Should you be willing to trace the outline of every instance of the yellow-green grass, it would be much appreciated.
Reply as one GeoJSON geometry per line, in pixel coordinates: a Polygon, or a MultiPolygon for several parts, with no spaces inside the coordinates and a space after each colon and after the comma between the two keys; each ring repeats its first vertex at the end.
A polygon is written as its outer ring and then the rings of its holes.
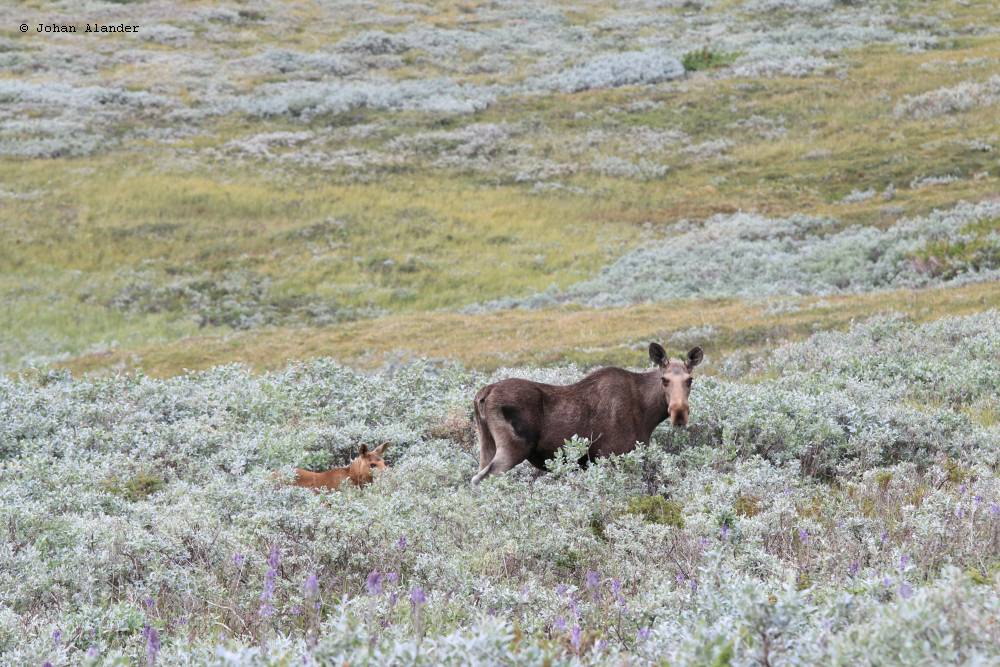
{"type": "Polygon", "coordinates": [[[852,322],[886,311],[900,312],[920,321],[951,315],[964,315],[1000,306],[1000,284],[988,283],[948,289],[907,290],[852,296],[798,299],[792,312],[770,313],[767,303],[749,304],[734,300],[695,301],[690,300],[613,309],[570,309],[500,312],[475,315],[442,312],[403,314],[321,328],[273,328],[237,334],[192,337],[165,344],[123,348],[78,357],[59,364],[78,373],[102,372],[109,369],[138,368],[153,376],[168,376],[221,363],[242,362],[258,370],[281,368],[290,360],[329,356],[358,367],[374,367],[399,356],[455,359],[468,366],[488,370],[502,366],[561,363],[642,365],[646,358],[645,346],[650,340],[667,341],[672,333],[708,326],[715,330],[704,343],[711,360],[737,350],[768,350],[785,341],[803,338],[818,330],[846,328],[852,322]]]}
{"type": "MultiPolygon", "coordinates": [[[[928,120],[895,117],[894,109],[903,97],[990,76],[990,65],[920,69],[933,60],[1000,59],[1000,39],[965,36],[950,49],[908,54],[890,46],[854,50],[838,58],[847,74],[737,81],[695,74],[680,86],[642,87],[506,99],[480,114],[442,120],[425,114],[358,111],[341,121],[381,122],[390,134],[459,126],[469,122],[539,122],[546,131],[530,137],[536,155],[560,161],[580,162],[562,147],[590,127],[643,126],[684,129],[692,144],[725,136],[735,144],[723,158],[695,159],[676,145],[645,157],[672,167],[666,177],[649,182],[599,177],[585,170],[565,180],[585,192],[539,192],[494,174],[448,172],[419,162],[392,171],[376,170],[359,183],[355,174],[251,163],[215,163],[201,152],[261,132],[306,128],[325,133],[331,118],[304,125],[288,121],[227,117],[208,123],[200,134],[173,147],[151,143],[85,159],[0,160],[0,180],[8,192],[39,194],[29,199],[0,198],[0,327],[13,343],[0,350],[0,364],[10,368],[26,355],[74,354],[115,341],[127,349],[191,336],[197,328],[189,312],[121,313],[107,304],[141,272],[157,283],[206,274],[218,278],[236,270],[271,280],[270,299],[290,301],[305,296],[351,308],[412,315],[567,285],[595,274],[602,266],[650,237],[639,226],[740,210],[776,215],[803,213],[835,217],[846,223],[886,225],[904,216],[991,196],[1000,190],[995,152],[973,151],[960,142],[994,137],[996,106],[928,120]],[[730,125],[754,115],[780,120],[787,132],[771,139],[752,136],[730,125]],[[843,196],[854,189],[882,189],[896,185],[895,199],[842,203],[843,196]],[[913,178],[952,173],[964,176],[953,183],[909,189],[913,178]],[[607,111],[643,99],[663,101],[663,108],[633,113],[607,111]]],[[[993,9],[956,7],[964,16],[993,9]]],[[[451,315],[432,313],[429,320],[445,322],[451,315]]],[[[352,327],[381,326],[384,319],[352,327]]],[[[448,9],[445,22],[462,12],[448,9]]]]}

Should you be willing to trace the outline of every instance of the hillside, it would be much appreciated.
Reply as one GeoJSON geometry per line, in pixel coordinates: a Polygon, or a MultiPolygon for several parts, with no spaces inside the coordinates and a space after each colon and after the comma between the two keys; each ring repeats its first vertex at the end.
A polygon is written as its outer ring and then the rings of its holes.
{"type": "Polygon", "coordinates": [[[0,665],[489,664],[588,665],[988,665],[1000,660],[1000,48],[1000,7],[979,0],[638,0],[627,2],[467,2],[39,0],[0,10],[0,665]],[[650,340],[677,354],[701,344],[688,429],[661,428],[633,453],[578,470],[579,439],[536,480],[523,466],[472,489],[478,458],[469,420],[472,395],[485,383],[512,376],[568,384],[601,364],[643,369],[650,340]],[[273,474],[346,464],[362,444],[389,442],[388,469],[370,486],[320,494],[276,483],[273,474]],[[85,33],[94,23],[139,26],[129,33],[85,33]]]}

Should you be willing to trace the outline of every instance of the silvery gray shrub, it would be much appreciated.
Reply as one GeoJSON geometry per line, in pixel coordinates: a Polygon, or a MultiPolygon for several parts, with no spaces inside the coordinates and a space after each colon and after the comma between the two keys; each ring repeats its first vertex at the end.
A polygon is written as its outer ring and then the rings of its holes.
{"type": "Polygon", "coordinates": [[[139,375],[84,379],[44,369],[0,379],[0,503],[4,533],[0,559],[0,649],[10,662],[107,664],[155,657],[157,664],[277,664],[301,662],[403,665],[510,661],[527,664],[698,664],[717,659],[732,663],[916,664],[965,660],[981,665],[997,660],[998,582],[990,556],[1000,550],[998,428],[978,423],[965,411],[989,396],[997,365],[998,314],[988,313],[921,324],[886,316],[778,349],[735,379],[697,378],[692,395],[692,425],[686,432],[659,428],[652,444],[580,471],[564,462],[533,482],[521,468],[474,489],[467,484],[477,460],[437,425],[468,418],[469,397],[486,381],[515,374],[549,382],[569,382],[583,374],[579,368],[501,369],[487,377],[453,366],[414,361],[367,375],[321,359],[259,376],[233,365],[160,381],[139,375]],[[390,469],[371,486],[322,495],[276,483],[271,474],[300,464],[321,467],[348,461],[360,443],[390,442],[390,469]],[[676,507],[676,519],[659,524],[631,510],[634,499],[662,494],[676,507]],[[948,400],[927,406],[931,394],[948,400]]]}
{"type": "MultiPolygon", "coordinates": [[[[690,297],[751,297],[785,295],[856,293],[882,289],[929,286],[946,282],[917,263],[915,255],[929,243],[937,241],[957,242],[972,237],[964,229],[971,224],[1000,216],[1000,204],[995,201],[964,203],[917,218],[905,219],[885,230],[864,226],[842,227],[834,220],[798,215],[779,220],[746,213],[714,216],[702,224],[677,224],[673,234],[660,240],[644,243],[603,269],[598,276],[560,291],[553,290],[525,298],[506,298],[479,308],[540,307],[567,302],[603,307],[690,297]]],[[[970,281],[995,279],[997,266],[966,267],[955,280],[970,281]]],[[[986,243],[1000,245],[1000,239],[987,235],[986,243]]]]}

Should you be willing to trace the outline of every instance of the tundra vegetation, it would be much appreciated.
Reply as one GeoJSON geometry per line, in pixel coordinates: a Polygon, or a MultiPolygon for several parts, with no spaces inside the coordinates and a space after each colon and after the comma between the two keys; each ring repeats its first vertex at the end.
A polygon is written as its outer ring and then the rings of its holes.
{"type": "Polygon", "coordinates": [[[0,664],[522,664],[575,665],[994,664],[1000,657],[1000,176],[998,158],[1000,7],[961,0],[638,0],[631,2],[387,2],[39,0],[0,10],[0,664]],[[588,442],[574,437],[533,483],[524,467],[469,489],[478,462],[468,409],[478,387],[514,375],[548,383],[571,383],[602,363],[641,368],[653,339],[674,354],[704,346],[687,429],[660,428],[634,452],[577,469],[588,442]],[[324,493],[274,483],[274,472],[345,466],[361,445],[384,443],[389,467],[367,486],[324,493]],[[140,25],[135,34],[84,34],[84,23],[140,25]],[[77,24],[78,33],[36,33],[36,24],[77,24]]]}

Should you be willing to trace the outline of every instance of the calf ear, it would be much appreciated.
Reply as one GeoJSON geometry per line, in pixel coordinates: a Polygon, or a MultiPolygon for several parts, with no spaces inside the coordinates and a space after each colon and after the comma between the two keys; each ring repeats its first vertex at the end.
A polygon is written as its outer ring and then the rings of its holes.
{"type": "Polygon", "coordinates": [[[373,453],[377,455],[382,456],[385,450],[390,443],[386,442],[383,443],[373,450],[373,453]]]}
{"type": "Polygon", "coordinates": [[[652,362],[658,366],[664,366],[667,360],[667,355],[665,350],[659,343],[652,342],[649,346],[649,356],[652,362]]]}
{"type": "Polygon", "coordinates": [[[367,447],[364,443],[360,446],[359,457],[361,457],[366,456],[368,452],[367,447]]]}
{"type": "Polygon", "coordinates": [[[688,352],[686,365],[689,370],[693,368],[702,362],[704,354],[702,349],[700,346],[696,346],[688,352]]]}

